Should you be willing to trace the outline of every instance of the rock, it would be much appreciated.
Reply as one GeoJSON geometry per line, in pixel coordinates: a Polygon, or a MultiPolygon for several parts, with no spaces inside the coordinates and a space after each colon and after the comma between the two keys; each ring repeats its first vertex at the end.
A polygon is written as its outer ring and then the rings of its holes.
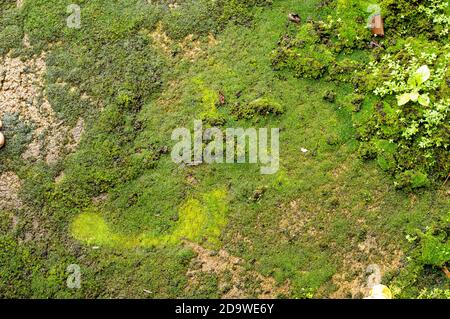
{"type": "Polygon", "coordinates": [[[297,24],[301,23],[301,19],[299,15],[295,13],[289,13],[288,17],[289,21],[293,22],[297,24]]]}

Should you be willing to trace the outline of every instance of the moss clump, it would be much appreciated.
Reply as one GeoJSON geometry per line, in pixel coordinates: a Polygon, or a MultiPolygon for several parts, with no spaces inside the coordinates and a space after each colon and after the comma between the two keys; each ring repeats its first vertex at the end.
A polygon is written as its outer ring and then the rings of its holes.
{"type": "Polygon", "coordinates": [[[342,54],[347,54],[356,49],[363,49],[370,38],[370,32],[365,26],[366,9],[360,1],[352,0],[333,1],[322,7],[326,18],[322,20],[316,20],[310,19],[298,28],[289,27],[278,42],[278,48],[272,52],[272,64],[275,70],[292,70],[297,77],[318,79],[324,77],[328,80],[337,80],[347,82],[351,80],[351,73],[361,68],[361,63],[357,59],[341,58],[342,54]]]}
{"type": "Polygon", "coordinates": [[[409,170],[404,172],[397,175],[396,178],[396,187],[402,189],[415,189],[429,186],[430,182],[426,174],[416,171],[409,170]]]}
{"type": "Polygon", "coordinates": [[[448,298],[450,292],[448,284],[448,279],[443,270],[450,266],[450,240],[449,236],[450,216],[450,211],[439,220],[427,228],[427,231],[415,230],[406,237],[411,244],[410,256],[409,261],[406,265],[391,283],[391,287],[396,291],[399,298],[410,298],[417,295],[421,298],[448,298]],[[433,284],[431,289],[429,284],[431,281],[433,284]]]}
{"type": "Polygon", "coordinates": [[[225,124],[226,120],[223,114],[219,113],[218,105],[220,100],[219,97],[219,93],[206,86],[203,80],[199,78],[194,78],[193,82],[197,89],[200,94],[199,101],[201,108],[200,119],[206,124],[210,126],[221,126],[225,124]]]}
{"type": "Polygon", "coordinates": [[[22,161],[21,156],[22,153],[26,148],[32,137],[32,126],[29,125],[20,120],[18,114],[5,114],[3,118],[0,119],[3,123],[2,131],[7,141],[0,153],[0,161],[2,165],[0,167],[0,172],[19,166],[22,161]]]}
{"type": "Polygon", "coordinates": [[[260,98],[253,101],[243,106],[238,105],[233,112],[237,118],[242,119],[251,119],[257,116],[280,115],[284,113],[284,109],[281,104],[268,98],[260,98]]]}
{"type": "Polygon", "coordinates": [[[226,201],[226,192],[223,190],[216,190],[203,195],[202,201],[192,198],[187,200],[179,209],[179,219],[171,233],[166,235],[156,236],[151,232],[145,232],[139,235],[126,235],[112,231],[104,219],[98,211],[90,209],[82,213],[75,218],[71,225],[71,232],[74,238],[89,245],[96,245],[108,247],[123,248],[151,247],[177,244],[184,239],[205,244],[212,247],[218,246],[220,242],[220,237],[221,231],[226,224],[226,214],[227,210],[226,201]]]}
{"type": "Polygon", "coordinates": [[[334,103],[336,100],[337,95],[336,94],[334,91],[327,91],[323,97],[324,100],[330,103],[334,103]]]}
{"type": "Polygon", "coordinates": [[[396,162],[395,161],[396,144],[386,140],[378,140],[374,142],[377,152],[377,162],[380,167],[384,170],[387,171],[395,169],[396,162]]]}
{"type": "MultiPolygon", "coordinates": [[[[299,27],[289,26],[272,55],[272,63],[276,71],[289,70],[296,76],[304,78],[319,78],[353,84],[354,92],[350,107],[357,113],[362,110],[365,101],[372,101],[373,108],[368,116],[354,116],[354,125],[357,129],[358,136],[363,143],[370,143],[362,151],[362,156],[366,158],[374,157],[367,150],[374,146],[379,166],[401,180],[405,180],[402,174],[408,171],[421,171],[432,180],[446,178],[450,167],[450,136],[448,99],[449,83],[448,79],[450,60],[448,54],[448,36],[450,29],[449,9],[448,2],[440,0],[419,0],[411,2],[385,0],[380,2],[382,13],[388,33],[387,37],[374,39],[367,25],[368,3],[353,0],[334,0],[326,3],[321,9],[327,17],[321,20],[310,19],[299,27]],[[380,140],[391,141],[396,147],[387,151],[378,145],[380,140]],[[416,84],[417,70],[428,70],[429,74],[416,84]],[[404,103],[399,103],[399,97],[414,97],[404,103]]],[[[333,100],[332,95],[327,94],[325,98],[328,102],[333,100]]],[[[397,185],[409,185],[398,181],[397,185]]],[[[417,181],[421,186],[428,184],[417,181]]]]}
{"type": "Polygon", "coordinates": [[[11,1],[0,1],[0,55],[6,54],[9,50],[19,48],[21,47],[22,41],[24,35],[23,30],[23,20],[19,10],[16,6],[15,2],[11,1]]]}
{"type": "Polygon", "coordinates": [[[0,54],[2,54],[7,53],[9,49],[16,48],[20,46],[22,41],[23,35],[22,29],[18,26],[14,25],[10,25],[6,27],[5,27],[0,34],[0,54]]]}
{"type": "Polygon", "coordinates": [[[97,99],[104,99],[106,103],[115,103],[119,105],[125,110],[138,110],[147,99],[154,93],[158,91],[162,83],[162,76],[164,68],[164,62],[150,46],[150,40],[144,36],[136,35],[126,39],[106,44],[101,47],[77,46],[69,48],[64,47],[53,51],[48,58],[49,70],[49,83],[56,84],[62,82],[66,82],[79,88],[79,90],[97,99]],[[66,68],[70,68],[70,72],[65,72],[66,68]]]}
{"type": "Polygon", "coordinates": [[[433,234],[430,232],[422,235],[421,249],[421,257],[420,259],[424,264],[438,267],[442,267],[446,265],[450,260],[450,241],[448,238],[448,233],[442,232],[437,234],[433,234]]]}
{"type": "Polygon", "coordinates": [[[203,195],[202,202],[195,199],[190,199],[179,209],[179,221],[175,227],[174,232],[164,241],[171,242],[175,242],[184,239],[196,242],[201,242],[206,241],[205,244],[217,247],[220,242],[219,238],[222,230],[226,223],[226,214],[227,210],[226,201],[226,192],[223,190],[217,190],[203,195]]]}
{"type": "Polygon", "coordinates": [[[87,211],[77,216],[74,220],[71,226],[72,235],[77,239],[84,242],[89,245],[97,245],[115,247],[132,247],[134,240],[118,234],[113,233],[103,218],[95,211],[87,211]]]}

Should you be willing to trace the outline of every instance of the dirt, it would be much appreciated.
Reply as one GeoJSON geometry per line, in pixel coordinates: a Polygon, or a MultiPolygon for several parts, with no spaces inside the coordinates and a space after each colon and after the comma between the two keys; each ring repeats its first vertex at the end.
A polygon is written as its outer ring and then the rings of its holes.
{"type": "Polygon", "coordinates": [[[67,147],[72,153],[77,147],[79,143],[84,132],[85,127],[85,123],[83,119],[84,118],[79,118],[75,126],[70,130],[69,135],[70,141],[67,147]]]}
{"type": "Polygon", "coordinates": [[[45,59],[45,52],[40,55],[26,61],[8,56],[0,60],[0,119],[6,114],[18,114],[20,120],[28,124],[34,128],[32,140],[25,151],[22,155],[23,159],[28,160],[44,160],[49,164],[55,163],[59,158],[65,146],[64,143],[68,134],[70,142],[68,146],[68,151],[73,151],[77,144],[83,131],[84,123],[82,119],[79,120],[76,126],[72,129],[58,120],[55,113],[46,96],[44,78],[46,70],[45,59]]]}
{"type": "Polygon", "coordinates": [[[181,56],[185,59],[189,61],[193,62],[199,57],[205,53],[203,46],[212,47],[216,46],[220,43],[214,36],[210,34],[207,38],[207,42],[199,40],[194,38],[194,35],[191,34],[187,36],[181,41],[178,43],[171,39],[165,32],[161,23],[159,23],[155,30],[149,34],[150,37],[153,41],[156,47],[160,49],[167,57],[172,57],[172,50],[176,45],[180,51],[181,56]]]}
{"type": "Polygon", "coordinates": [[[105,202],[108,198],[108,194],[107,193],[103,193],[93,198],[92,201],[94,205],[99,205],[105,202]]]}
{"type": "Polygon", "coordinates": [[[301,205],[301,199],[291,201],[288,205],[283,204],[280,208],[283,213],[280,220],[278,224],[278,231],[282,234],[285,240],[291,240],[300,237],[301,235],[308,234],[308,236],[313,237],[317,236],[317,230],[311,222],[313,218],[314,211],[310,209],[305,205],[301,205]]]}
{"type": "Polygon", "coordinates": [[[170,48],[173,43],[171,39],[169,37],[165,32],[161,23],[159,23],[155,29],[150,35],[150,36],[153,40],[156,46],[160,49],[166,54],[164,55],[170,56],[171,54],[171,48],[170,48]]]}
{"type": "Polygon", "coordinates": [[[22,184],[20,179],[15,173],[11,172],[6,172],[0,175],[0,209],[9,210],[19,209],[22,205],[19,196],[19,192],[22,184]]]}
{"type": "Polygon", "coordinates": [[[193,264],[199,266],[188,271],[187,275],[189,279],[189,287],[195,286],[201,273],[211,273],[216,274],[219,279],[219,290],[224,291],[224,293],[221,297],[225,299],[229,299],[248,298],[254,296],[258,298],[273,299],[280,295],[288,295],[290,287],[289,282],[279,287],[273,278],[264,276],[254,271],[244,269],[244,261],[237,257],[230,255],[226,250],[212,251],[207,249],[197,244],[187,242],[184,244],[198,254],[193,264]],[[243,284],[245,280],[252,282],[259,282],[259,288],[252,291],[243,284]]]}
{"type": "Polygon", "coordinates": [[[188,174],[186,178],[186,182],[192,186],[196,186],[199,182],[198,181],[192,174],[188,174]]]}
{"type": "Polygon", "coordinates": [[[369,279],[372,274],[367,268],[371,265],[375,265],[380,271],[381,278],[387,272],[394,271],[402,266],[403,252],[393,244],[385,247],[379,244],[379,240],[374,236],[367,236],[363,242],[357,243],[350,246],[356,248],[350,250],[342,259],[342,264],[339,271],[333,276],[332,281],[339,288],[329,297],[334,298],[361,298],[369,295],[370,287],[370,281],[369,279]]]}
{"type": "MultiPolygon", "coordinates": [[[[331,249],[339,254],[339,263],[335,274],[332,278],[332,282],[338,289],[330,295],[324,291],[319,291],[317,294],[332,298],[362,298],[368,295],[370,290],[368,280],[371,273],[366,272],[368,265],[376,265],[380,270],[381,277],[387,272],[394,271],[402,266],[403,254],[401,249],[394,243],[386,243],[381,241],[381,239],[373,234],[368,234],[365,238],[361,239],[356,238],[349,240],[345,247],[333,247],[334,243],[329,243],[331,249]]],[[[278,225],[278,230],[284,241],[293,240],[305,236],[319,240],[326,234],[327,228],[325,227],[321,230],[317,229],[318,221],[314,209],[301,199],[297,199],[280,206],[282,213],[278,225]]],[[[366,228],[366,222],[363,218],[356,221],[359,229],[366,228]]],[[[323,225],[331,225],[334,214],[329,215],[330,220],[322,220],[323,225]]],[[[345,216],[348,214],[344,209],[339,212],[345,216]]],[[[339,175],[343,173],[343,171],[336,174],[339,175]]]]}
{"type": "Polygon", "coordinates": [[[202,49],[202,44],[200,40],[194,40],[194,36],[191,34],[186,37],[180,44],[180,45],[182,52],[184,58],[192,62],[196,60],[199,56],[203,54],[204,52],[202,49]]]}

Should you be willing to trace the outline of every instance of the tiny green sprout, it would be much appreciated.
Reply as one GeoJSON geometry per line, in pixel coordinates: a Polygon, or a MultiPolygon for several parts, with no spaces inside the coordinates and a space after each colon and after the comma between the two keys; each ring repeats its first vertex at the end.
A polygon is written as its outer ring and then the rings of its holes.
{"type": "Polygon", "coordinates": [[[429,68],[427,65],[423,65],[410,77],[407,84],[408,88],[412,91],[409,93],[405,93],[397,97],[399,106],[402,106],[406,104],[411,101],[417,102],[423,106],[430,106],[430,99],[427,93],[425,94],[420,94],[421,86],[424,83],[430,78],[431,73],[429,68]]]}
{"type": "Polygon", "coordinates": [[[417,240],[418,237],[416,236],[412,236],[408,234],[406,236],[406,240],[410,243],[411,243],[417,240]]]}

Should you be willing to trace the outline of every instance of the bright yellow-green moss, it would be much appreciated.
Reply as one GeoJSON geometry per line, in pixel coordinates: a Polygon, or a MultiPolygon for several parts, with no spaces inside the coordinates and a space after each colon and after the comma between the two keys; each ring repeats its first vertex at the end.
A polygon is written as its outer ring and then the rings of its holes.
{"type": "Polygon", "coordinates": [[[193,198],[188,199],[179,209],[179,219],[172,233],[161,236],[155,236],[149,233],[145,233],[135,236],[128,236],[118,233],[113,232],[99,212],[91,210],[83,213],[76,217],[71,226],[72,235],[78,240],[90,245],[96,245],[108,247],[126,248],[149,247],[178,244],[183,239],[195,242],[201,242],[205,241],[208,246],[217,246],[220,242],[219,237],[223,228],[226,224],[226,214],[227,210],[226,191],[221,189],[204,194],[201,201],[193,198]]]}
{"type": "Polygon", "coordinates": [[[178,241],[181,239],[185,238],[191,241],[200,242],[202,238],[206,238],[207,242],[212,245],[217,245],[219,242],[219,237],[222,229],[226,223],[226,192],[222,190],[217,190],[212,192],[208,193],[203,196],[203,203],[195,199],[190,199],[180,208],[179,217],[179,222],[173,233],[168,237],[170,237],[169,241],[178,241]]]}
{"type": "Polygon", "coordinates": [[[134,241],[133,238],[128,238],[122,235],[112,232],[108,225],[98,212],[94,211],[87,211],[76,217],[72,224],[71,229],[72,235],[77,239],[84,242],[89,245],[114,246],[121,246],[126,247],[133,246],[134,241]]]}
{"type": "Polygon", "coordinates": [[[200,116],[203,121],[213,126],[220,125],[224,124],[225,120],[218,110],[216,104],[219,100],[219,94],[205,85],[203,80],[198,77],[193,79],[193,83],[197,86],[198,91],[201,93],[201,103],[203,110],[200,116]]]}

